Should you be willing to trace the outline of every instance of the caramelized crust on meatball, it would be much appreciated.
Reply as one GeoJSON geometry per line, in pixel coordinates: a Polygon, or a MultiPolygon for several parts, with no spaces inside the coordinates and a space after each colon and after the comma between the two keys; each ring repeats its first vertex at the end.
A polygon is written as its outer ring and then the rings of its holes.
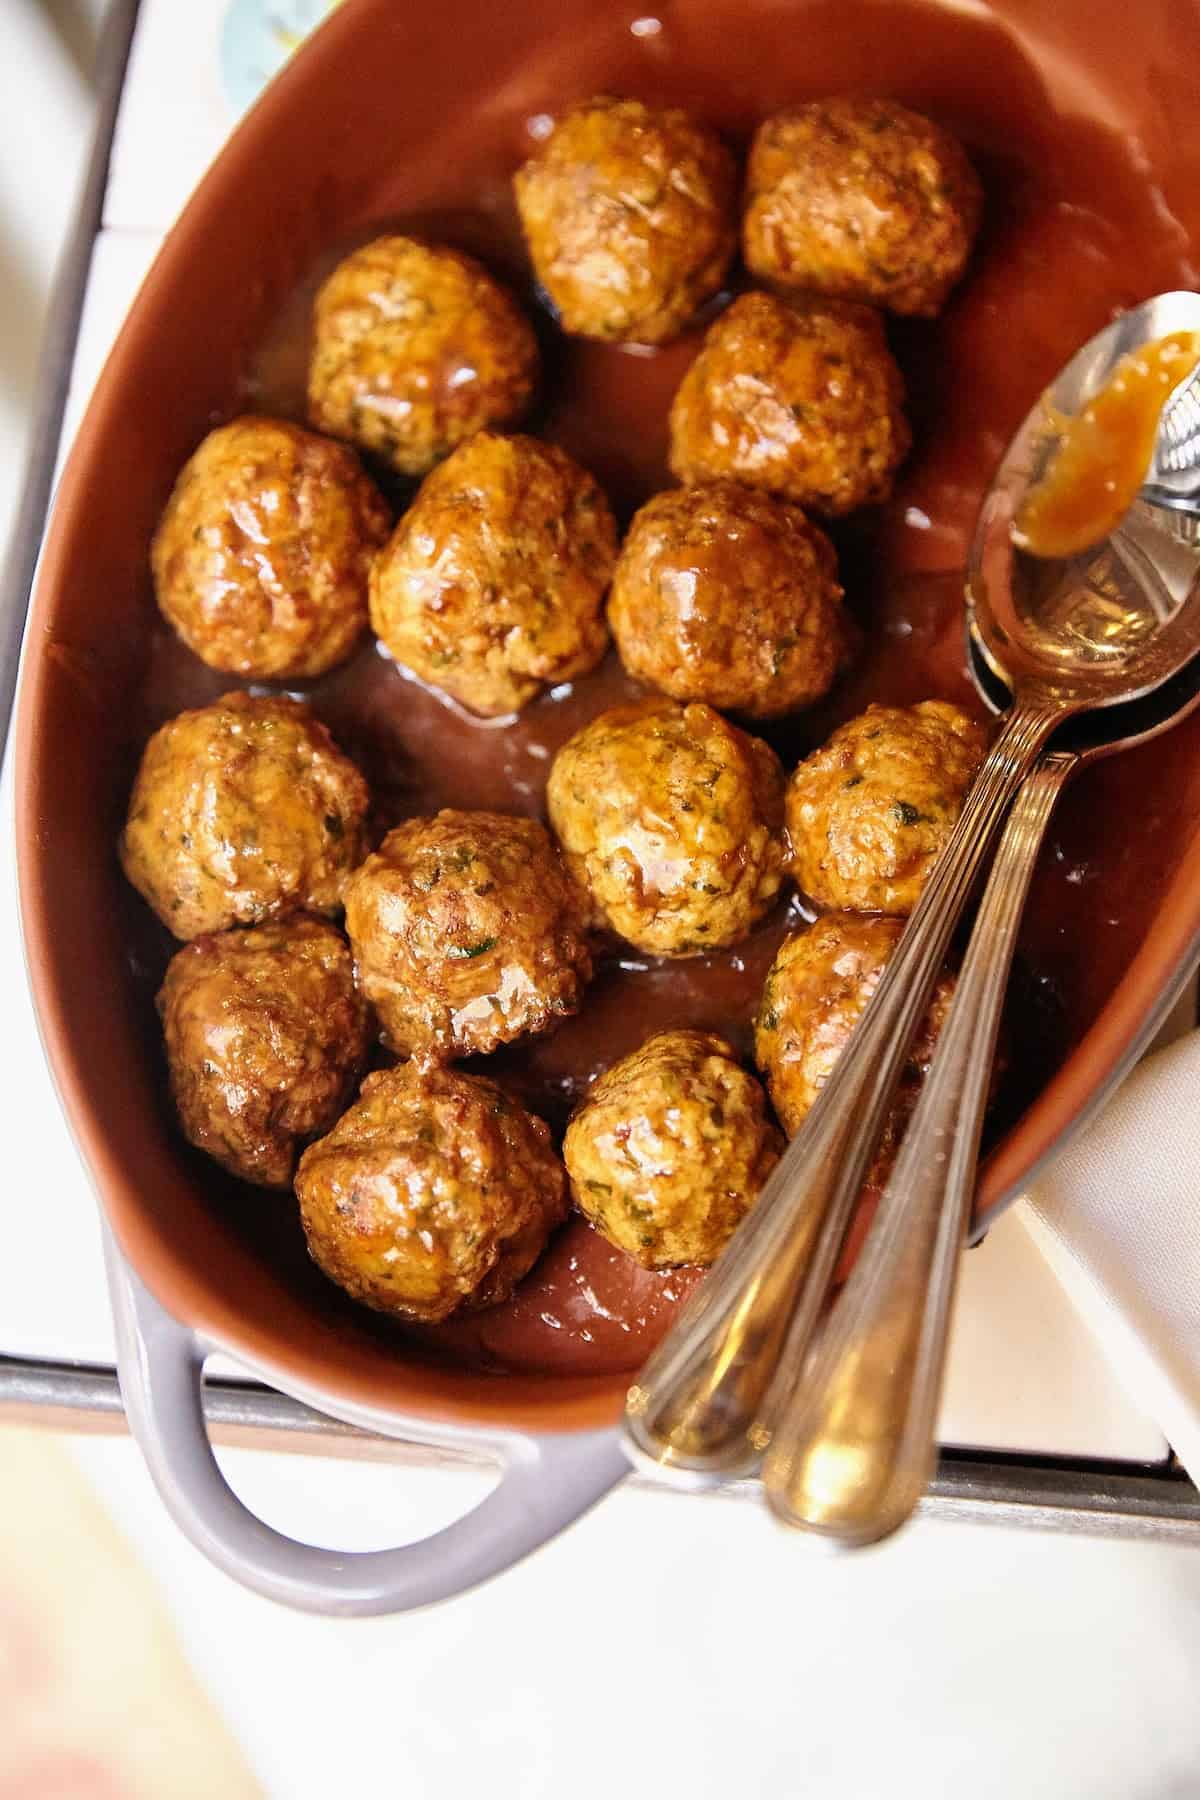
{"type": "Polygon", "coordinates": [[[410,820],[393,830],[352,876],[346,889],[346,919],[361,988],[376,1007],[387,1042],[401,1055],[457,1056],[488,1052],[523,1035],[539,1032],[578,1009],[592,970],[581,901],[544,826],[530,819],[493,813],[444,811],[431,818],[410,820]]]}
{"type": "Polygon", "coordinates": [[[345,878],[360,859],[368,793],[363,777],[305,705],[286,697],[256,697],[239,691],[170,720],[153,735],[143,753],[120,846],[123,871],[169,929],[181,940],[307,910],[330,915],[340,907],[345,878]]]}
{"type": "Polygon", "coordinates": [[[984,731],[956,705],[928,700],[910,708],[874,705],[835,731],[825,745],[799,764],[788,784],[786,813],[791,873],[802,890],[820,906],[905,915],[914,908],[930,870],[950,833],[984,754],[984,731]]]}
{"type": "Polygon", "coordinates": [[[592,477],[559,447],[527,437],[478,433],[429,476],[372,571],[370,593],[371,624],[391,655],[430,685],[439,688],[479,715],[500,716],[519,710],[544,688],[587,672],[602,658],[608,640],[602,604],[616,558],[616,529],[608,503],[592,477]]]}
{"type": "Polygon", "coordinates": [[[208,434],[180,474],[153,541],[152,563],[159,609],[191,650],[213,668],[254,679],[306,678],[318,675],[348,657],[367,625],[367,576],[373,557],[390,533],[390,512],[350,448],[283,422],[247,416],[208,434]]]}
{"type": "Polygon", "coordinates": [[[328,1277],[371,1308],[406,1319],[438,1323],[457,1310],[481,1308],[505,1300],[536,1261],[567,1208],[565,1169],[551,1147],[549,1128],[487,1080],[409,1062],[367,1078],[356,1103],[327,1136],[305,1151],[295,1183],[311,1257],[328,1277]]]}
{"type": "Polygon", "coordinates": [[[670,416],[672,471],[686,484],[729,476],[834,516],[888,498],[895,470],[909,449],[910,433],[903,411],[903,382],[874,311],[839,301],[805,297],[789,303],[766,293],[748,293],[735,300],[710,328],[675,397],[670,416]]]}
{"type": "Polygon", "coordinates": [[[701,954],[741,941],[770,907],[781,885],[782,848],[780,834],[783,777],[777,757],[765,743],[740,731],[707,706],[650,698],[603,712],[563,745],[552,766],[547,795],[551,822],[574,872],[602,919],[619,935],[650,954],[681,957],[701,954]]]}
{"type": "Polygon", "coordinates": [[[597,1081],[568,1127],[563,1154],[577,1205],[611,1242],[647,1269],[713,1262],[754,1200],[783,1148],[781,1136],[767,1117],[762,1089],[738,1064],[726,1040],[697,1030],[660,1033],[607,1070],[597,1081]]]}
{"type": "Polygon", "coordinates": [[[847,652],[847,637],[835,553],[826,535],[792,504],[729,480],[657,494],[634,516],[619,559],[609,602],[609,622],[624,666],[632,675],[680,700],[697,700],[757,717],[774,717],[813,703],[827,693],[847,652]]]}
{"type": "Polygon", "coordinates": [[[199,937],[177,952],[170,964],[158,996],[175,1106],[186,1138],[241,1179],[270,1188],[289,1188],[300,1145],[331,1127],[349,1098],[365,1059],[369,1038],[366,1006],[355,988],[351,955],[343,937],[331,924],[312,918],[300,919],[199,937]]]}
{"type": "Polygon", "coordinates": [[[514,178],[517,205],[535,271],[568,333],[604,340],[661,343],[678,335],[701,305],[718,291],[736,247],[736,170],[732,156],[717,135],[677,108],[652,108],[639,101],[601,96],[573,106],[514,178]]]}
{"type": "Polygon", "coordinates": [[[879,99],[842,97],[788,108],[761,123],[749,158],[743,240],[746,265],[756,276],[802,289],[877,304],[899,314],[935,315],[964,269],[979,223],[983,200],[978,179],[958,141],[932,121],[893,102],[879,99]]]}
{"type": "Polygon", "coordinates": [[[308,385],[309,418],[314,425],[381,457],[402,475],[421,476],[465,438],[484,427],[516,424],[527,409],[536,384],[539,359],[534,331],[511,295],[475,259],[447,247],[430,246],[404,236],[386,236],[367,244],[340,262],[316,294],[313,346],[308,385]]]}
{"type": "MultiPolygon", "coordinates": [[[[756,1024],[755,1059],[765,1079],[774,1108],[790,1138],[795,1135],[829,1077],[878,983],[904,928],[899,919],[850,913],[830,913],[784,940],[768,975],[756,1024]]],[[[912,1047],[895,1104],[869,1179],[884,1180],[924,1081],[954,990],[954,977],[947,972],[939,978],[929,1010],[912,1047]]]]}

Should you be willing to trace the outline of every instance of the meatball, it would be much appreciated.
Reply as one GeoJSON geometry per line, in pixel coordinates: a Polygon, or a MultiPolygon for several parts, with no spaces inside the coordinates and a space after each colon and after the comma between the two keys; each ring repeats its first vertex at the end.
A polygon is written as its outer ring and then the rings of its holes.
{"type": "Polygon", "coordinates": [[[930,700],[912,707],[873,706],[835,731],[825,745],[799,764],[788,783],[786,811],[790,871],[801,890],[820,906],[906,915],[914,908],[932,866],[951,832],[984,753],[984,731],[956,705],[930,700]]]}
{"type": "Polygon", "coordinates": [[[570,107],[547,140],[514,177],[517,205],[534,268],[566,332],[594,339],[658,344],[677,336],[702,304],[718,291],[736,248],[736,171],[732,156],[717,135],[676,108],[652,108],[639,101],[602,96],[570,107]]]}
{"type": "Polygon", "coordinates": [[[765,743],[738,730],[708,706],[653,698],[608,709],[579,731],[560,750],[552,766],[547,793],[550,818],[573,871],[602,919],[620,936],[650,954],[677,957],[698,955],[741,941],[768,910],[781,885],[783,851],[780,833],[783,777],[777,757],[765,743]]]}
{"type": "Polygon", "coordinates": [[[346,890],[346,919],[361,988],[376,1007],[388,1044],[400,1054],[454,1056],[488,1052],[523,1035],[538,1032],[578,1009],[592,970],[581,900],[547,831],[535,820],[492,813],[443,811],[432,818],[413,819],[394,829],[351,877],[346,890]]]}
{"type": "Polygon", "coordinates": [[[740,296],[712,326],[676,394],[670,417],[672,471],[687,484],[729,476],[834,516],[889,497],[894,472],[909,449],[910,433],[903,411],[903,379],[887,347],[878,314],[837,300],[799,299],[790,303],[761,292],[740,296]]]}
{"type": "Polygon", "coordinates": [[[843,97],[788,108],[760,124],[749,158],[743,240],[746,265],[757,277],[817,292],[876,304],[899,314],[935,315],[965,267],[980,219],[982,198],[979,180],[958,141],[932,121],[889,100],[843,97]]]}
{"type": "Polygon", "coordinates": [[[714,1262],[753,1201],[780,1154],[783,1139],[767,1117],[761,1086],[739,1066],[728,1043],[718,1036],[690,1030],[660,1033],[603,1073],[569,1124],[563,1149],[573,1195],[584,1213],[612,1243],[649,1269],[714,1262]]]}
{"type": "Polygon", "coordinates": [[[151,558],[159,609],[191,650],[213,668],[256,680],[316,677],[347,657],[367,626],[367,577],[371,562],[391,530],[389,511],[350,448],[283,422],[246,416],[208,435],[181,472],[155,535],[151,558]]]}
{"type": "MultiPolygon", "coordinates": [[[[795,1135],[829,1077],[877,985],[902,933],[902,920],[851,913],[831,913],[784,939],[767,978],[756,1024],[755,1059],[764,1076],[776,1112],[789,1136],[795,1135]]],[[[940,975],[929,1011],[913,1045],[886,1131],[871,1172],[872,1181],[884,1181],[916,1102],[954,991],[953,975],[940,975]]]]}
{"type": "Polygon", "coordinates": [[[592,477],[558,447],[529,438],[479,433],[428,477],[370,575],[370,614],[376,632],[393,658],[479,715],[498,716],[517,711],[546,687],[587,672],[602,658],[608,641],[602,604],[616,558],[616,528],[607,501],[592,477]]]}
{"type": "Polygon", "coordinates": [[[731,481],[664,492],[648,502],[633,518],[614,576],[608,618],[624,666],[634,676],[680,700],[696,700],[766,719],[818,701],[829,690],[848,647],[834,550],[825,534],[790,503],[731,481]]]}
{"type": "Polygon", "coordinates": [[[331,1128],[350,1096],[366,1056],[369,1038],[366,1007],[355,987],[350,952],[339,931],[323,920],[301,918],[200,937],[179,950],[171,961],[158,997],[175,1106],[186,1138],[239,1178],[265,1187],[289,1188],[301,1143],[331,1128]]]}
{"type": "Polygon", "coordinates": [[[527,409],[537,381],[538,353],[533,329],[510,294],[476,260],[453,249],[426,245],[404,236],[386,236],[367,244],[340,262],[317,293],[314,314],[314,342],[308,382],[309,418],[314,425],[376,454],[402,475],[421,476],[465,438],[484,427],[514,425],[527,409]]]}
{"type": "Polygon", "coordinates": [[[287,697],[259,697],[236,691],[203,708],[179,714],[154,733],[143,753],[119,850],[125,875],[178,939],[305,910],[330,914],[340,906],[345,878],[360,859],[368,793],[363,777],[305,705],[287,697]]]}
{"type": "Polygon", "coordinates": [[[357,1102],[324,1138],[304,1152],[295,1184],[310,1254],[325,1274],[366,1306],[407,1319],[437,1323],[461,1308],[477,1309],[506,1299],[535,1262],[567,1210],[566,1172],[551,1146],[549,1128],[490,1081],[434,1066],[409,1063],[367,1077],[357,1102]]]}

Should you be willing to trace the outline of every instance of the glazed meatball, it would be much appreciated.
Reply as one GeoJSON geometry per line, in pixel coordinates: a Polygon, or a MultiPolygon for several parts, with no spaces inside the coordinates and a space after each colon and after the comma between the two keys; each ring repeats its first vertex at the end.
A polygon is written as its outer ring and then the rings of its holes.
{"type": "Polygon", "coordinates": [[[367,625],[367,577],[372,560],[391,530],[388,510],[350,448],[283,422],[247,416],[209,434],[180,474],[153,541],[152,562],[157,599],[162,613],[192,651],[213,668],[255,679],[313,678],[348,657],[367,625]]]}
{"type": "Polygon", "coordinates": [[[174,1102],[185,1136],[235,1175],[264,1187],[289,1188],[300,1145],[331,1127],[352,1093],[368,1049],[367,1009],[355,987],[350,952],[340,932],[323,920],[299,918],[247,929],[202,936],[179,950],[171,961],[158,996],[174,1102]]]}
{"type": "Polygon", "coordinates": [[[203,708],[178,715],[155,732],[143,753],[120,846],[124,874],[178,939],[305,910],[330,914],[340,907],[345,878],[360,859],[369,792],[362,776],[304,704],[286,697],[258,697],[236,691],[203,708]]]}
{"type": "Polygon", "coordinates": [[[675,108],[650,108],[640,101],[601,96],[571,107],[545,142],[514,177],[516,200],[534,269],[566,332],[595,339],[660,344],[678,335],[701,305],[718,291],[736,247],[736,173],[733,158],[717,135],[675,108]]]}
{"type": "Polygon", "coordinates": [[[889,497],[895,470],[907,452],[911,436],[903,413],[903,378],[889,352],[877,313],[837,300],[798,299],[790,303],[764,293],[748,293],[737,299],[713,324],[676,394],[670,417],[672,471],[685,483],[706,482],[726,475],[834,516],[889,497]]]}
{"type": "Polygon", "coordinates": [[[788,785],[786,813],[791,872],[801,890],[820,906],[903,915],[912,912],[934,862],[950,834],[982,758],[985,740],[981,728],[954,704],[928,700],[912,707],[873,706],[835,731],[826,744],[798,765],[788,785]]]}
{"type": "Polygon", "coordinates": [[[569,1124],[563,1154],[576,1203],[606,1237],[647,1269],[714,1262],[755,1198],[783,1148],[780,1134],[768,1120],[761,1086],[740,1067],[724,1039],[695,1030],[660,1033],[602,1074],[569,1124]]]}
{"type": "Polygon", "coordinates": [[[600,660],[608,643],[602,604],[616,558],[616,528],[607,501],[592,477],[558,447],[529,438],[479,433],[429,476],[372,570],[370,589],[370,621],[394,659],[477,714],[496,717],[517,711],[546,687],[585,673],[600,660]]]}
{"type": "MultiPolygon", "coordinates": [[[[831,1073],[876,987],[904,929],[900,919],[849,913],[830,913],[784,940],[768,975],[756,1024],[755,1059],[764,1076],[775,1111],[789,1136],[795,1135],[831,1073]]],[[[918,1096],[954,991],[954,977],[947,973],[939,977],[930,1009],[913,1045],[889,1123],[871,1174],[872,1181],[884,1180],[918,1096]]]]}
{"type": "Polygon", "coordinates": [[[465,438],[484,427],[514,425],[528,408],[538,374],[538,351],[532,328],[509,293],[474,259],[449,248],[429,246],[404,236],[387,236],[367,244],[340,262],[317,293],[308,391],[309,417],[314,425],[374,453],[403,475],[421,476],[465,438]]]}
{"type": "Polygon", "coordinates": [[[538,1032],[578,1009],[591,972],[582,903],[546,830],[535,820],[493,813],[444,811],[431,818],[410,820],[393,830],[350,879],[346,892],[346,920],[362,989],[375,1006],[387,1041],[399,1054],[454,1056],[488,1052],[523,1035],[538,1032]]]}
{"type": "Polygon", "coordinates": [[[551,1147],[549,1128],[487,1080],[409,1062],[366,1078],[357,1102],[324,1138],[305,1151],[295,1182],[310,1254],[324,1273],[356,1299],[381,1312],[437,1324],[460,1308],[476,1309],[505,1300],[536,1261],[567,1208],[565,1169],[551,1147]]]}
{"type": "Polygon", "coordinates": [[[551,822],[573,871],[602,920],[620,936],[650,954],[677,957],[699,955],[741,941],[768,910],[781,885],[782,772],[774,752],[760,740],[743,733],[706,705],[651,698],[602,712],[563,746],[552,765],[547,794],[551,822]]]}
{"type": "Polygon", "coordinates": [[[811,291],[877,304],[899,314],[935,315],[964,269],[978,226],[983,198],[977,176],[957,140],[930,120],[888,100],[843,97],[792,107],[764,121],[756,134],[749,159],[743,241],[746,265],[758,277],[811,291]]]}
{"type": "Polygon", "coordinates": [[[792,504],[729,480],[658,494],[634,516],[618,562],[609,603],[609,621],[623,664],[632,675],[680,700],[697,700],[757,717],[774,717],[815,702],[829,690],[848,647],[834,550],[825,534],[792,504]]]}

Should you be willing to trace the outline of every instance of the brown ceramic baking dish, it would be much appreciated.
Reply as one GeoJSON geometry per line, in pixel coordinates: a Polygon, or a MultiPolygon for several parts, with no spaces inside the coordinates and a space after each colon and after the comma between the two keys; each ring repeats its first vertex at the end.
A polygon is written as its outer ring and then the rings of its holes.
{"type": "MultiPolygon", "coordinates": [[[[893,503],[842,546],[868,648],[836,703],[845,714],[871,698],[963,693],[960,570],[980,493],[1005,442],[1045,379],[1114,311],[1162,289],[1194,285],[1200,244],[1200,5],[1194,0],[1002,0],[968,9],[921,0],[670,0],[643,13],[619,0],[442,0],[438,6],[347,0],[244,121],[167,241],[108,363],[62,479],[26,646],[18,731],[18,824],[21,894],[31,980],[54,1075],[115,1236],[129,1406],[175,1512],[214,1556],[283,1598],[356,1610],[431,1598],[513,1558],[621,1476],[611,1431],[631,1367],[669,1314],[675,1289],[621,1289],[610,1267],[584,1270],[611,1285],[587,1317],[567,1257],[554,1279],[575,1282],[569,1351],[530,1324],[531,1307],[497,1335],[412,1343],[354,1313],[304,1261],[292,1219],[222,1188],[179,1146],[165,1105],[151,999],[164,956],[123,885],[113,848],[141,742],[162,716],[229,683],[197,684],[157,620],[147,574],[147,543],[176,472],[210,424],[241,409],[297,409],[306,292],[335,251],[397,221],[478,250],[528,289],[507,183],[540,117],[591,91],[615,91],[690,105],[742,146],[759,117],[792,98],[849,89],[887,93],[937,115],[966,139],[988,187],[988,219],[972,273],[937,326],[905,325],[893,335],[912,388],[916,448],[893,503]],[[184,1417],[198,1427],[195,1366],[216,1343],[270,1381],[332,1412],[401,1434],[505,1443],[524,1472],[483,1556],[441,1544],[442,1572],[399,1587],[383,1567],[315,1592],[327,1570],[248,1566],[220,1542],[221,1522],[179,1496],[205,1452],[163,1442],[184,1417]]],[[[1087,773],[1063,803],[1028,912],[1022,1065],[1028,1075],[985,1169],[976,1216],[980,1229],[1094,1108],[1130,1062],[1200,946],[1200,717],[1165,739],[1087,773]]],[[[549,400],[533,423],[590,463],[624,513],[665,481],[665,410],[697,335],[654,357],[556,342],[547,326],[549,400]]],[[[440,711],[376,659],[312,694],[332,723],[373,741],[377,778],[413,800],[389,755],[388,721],[400,719],[399,760],[448,769],[435,792],[494,805],[512,762],[479,737],[446,739],[440,711]]],[[[594,1029],[593,1060],[657,1011],[704,1019],[721,1006],[721,977],[687,990],[644,984],[643,1013],[626,1007],[620,977],[568,1042],[576,1075],[587,1059],[578,1033],[594,1029]]],[[[553,1084],[552,1050],[518,1075],[553,1084]]]]}

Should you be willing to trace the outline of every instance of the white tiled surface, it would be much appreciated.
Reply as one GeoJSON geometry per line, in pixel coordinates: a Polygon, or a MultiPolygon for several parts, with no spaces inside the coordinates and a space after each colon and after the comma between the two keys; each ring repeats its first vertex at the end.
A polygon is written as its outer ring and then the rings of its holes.
{"type": "Polygon", "coordinates": [[[161,232],[174,218],[223,143],[233,121],[232,109],[221,88],[217,50],[220,27],[228,9],[226,0],[163,0],[141,5],[111,163],[104,224],[112,229],[161,232]]]}
{"type": "MultiPolygon", "coordinates": [[[[184,1647],[274,1800],[469,1800],[935,1800],[1195,1800],[1200,1791],[1200,1557],[1182,1550],[923,1522],[881,1550],[844,1560],[780,1532],[757,1506],[734,1500],[621,1491],[528,1562],[464,1600],[404,1619],[345,1623],[285,1615],[218,1576],[169,1524],[129,1442],[92,1440],[77,1446],[77,1458],[169,1596],[184,1647]]],[[[474,1474],[338,1466],[245,1451],[222,1459],[237,1488],[269,1518],[321,1542],[366,1547],[417,1537],[462,1510],[480,1490],[474,1474]]]]}

